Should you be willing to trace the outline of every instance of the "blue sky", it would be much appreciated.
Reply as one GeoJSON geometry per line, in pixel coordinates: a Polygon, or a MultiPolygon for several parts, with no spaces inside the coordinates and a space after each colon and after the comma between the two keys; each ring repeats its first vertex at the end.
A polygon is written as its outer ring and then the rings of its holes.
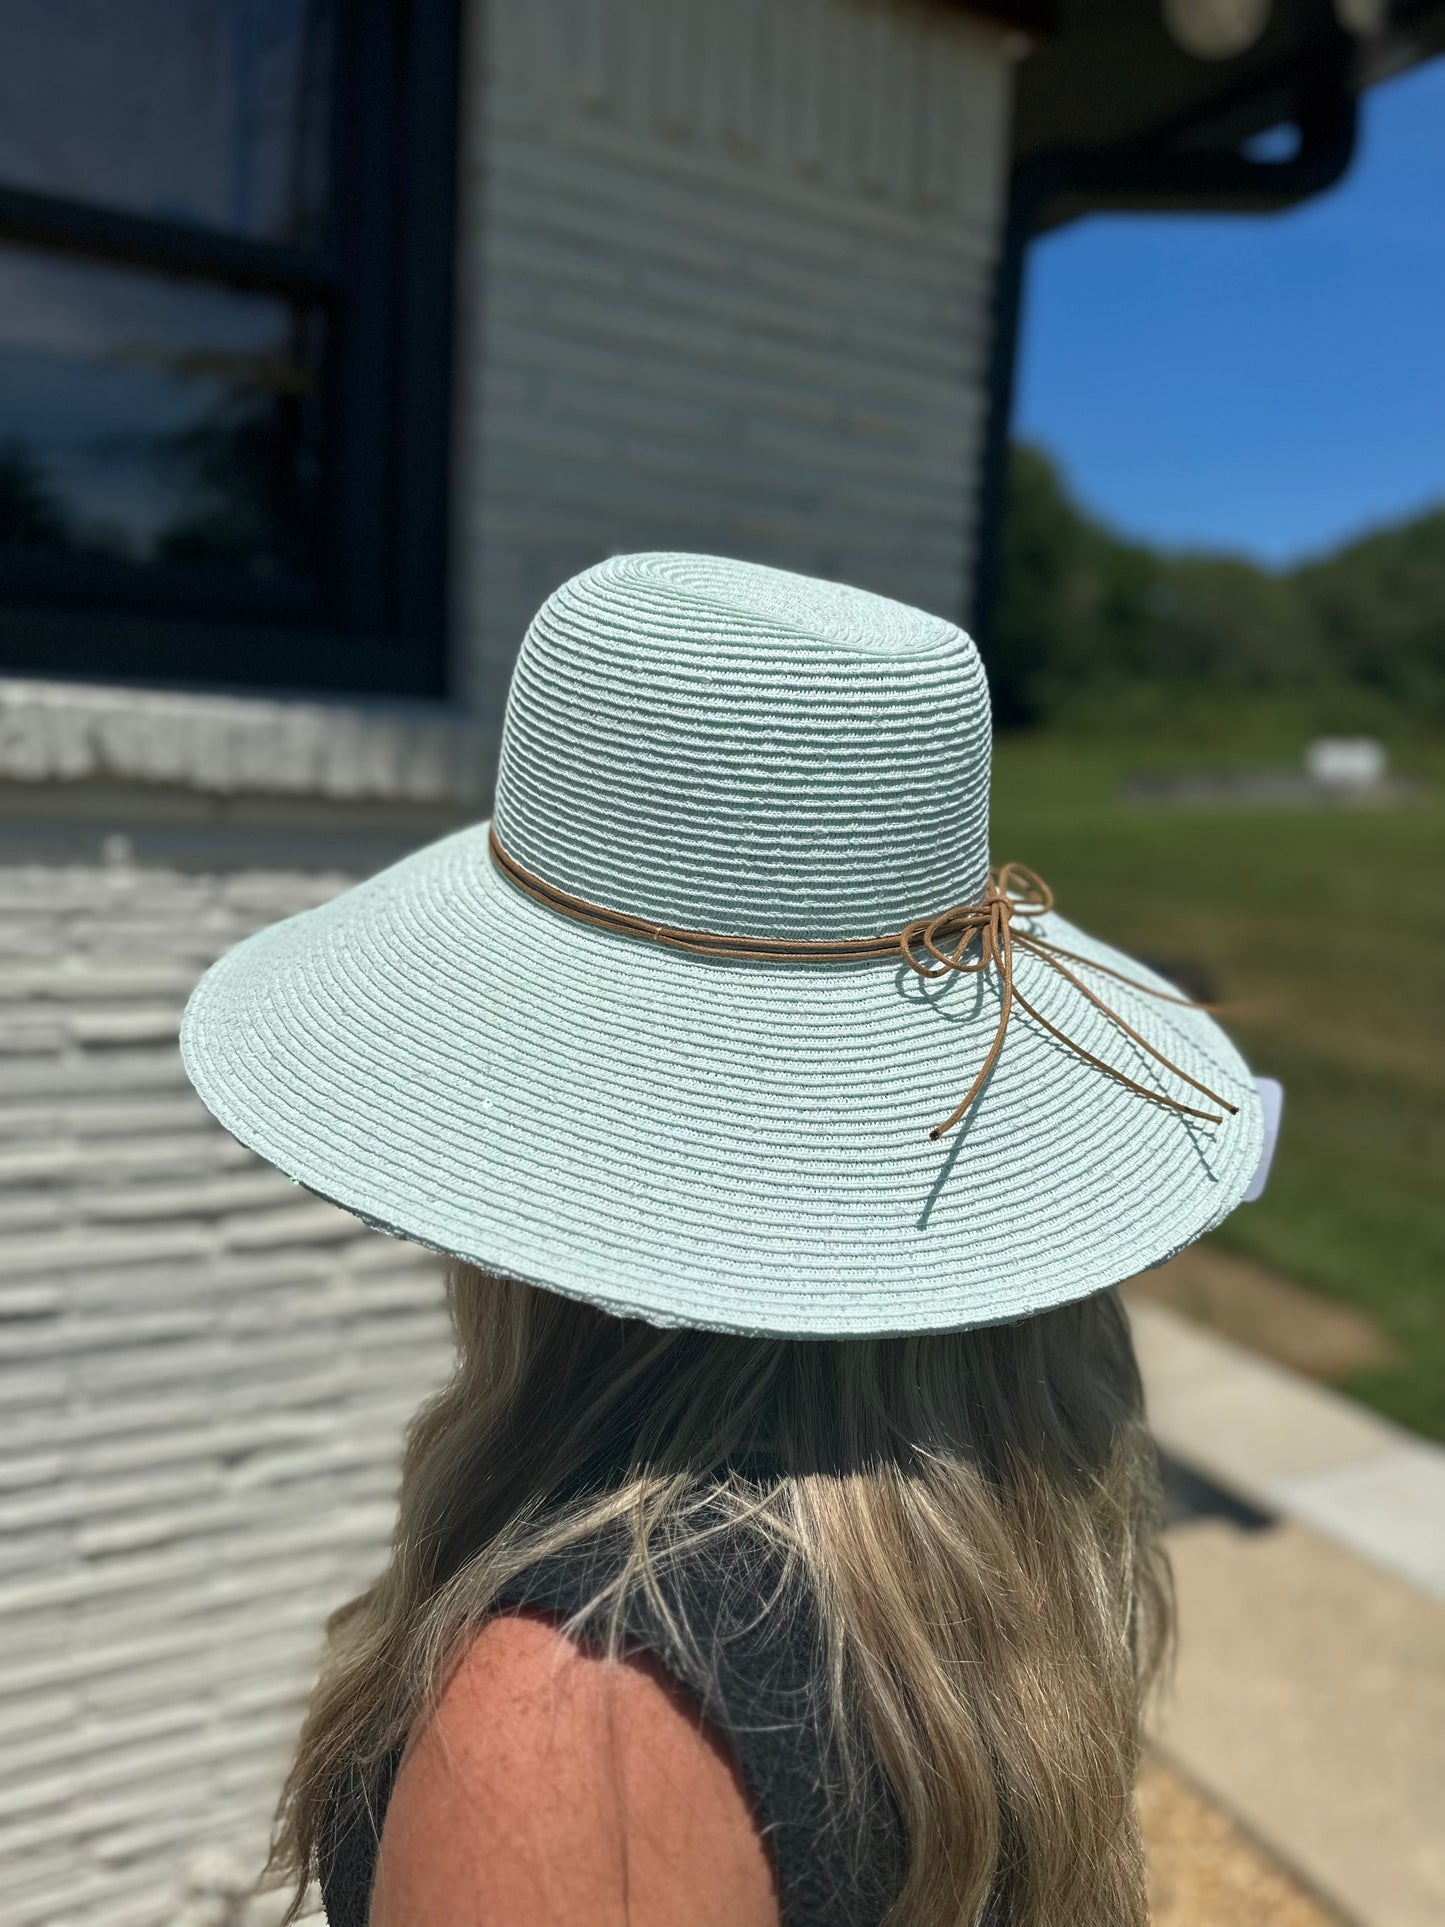
{"type": "Polygon", "coordinates": [[[1437,60],[1367,95],[1356,161],[1340,187],[1293,212],[1252,218],[1093,217],[1038,242],[1032,250],[1020,353],[1015,431],[1053,450],[1080,500],[1121,530],[1171,546],[1227,549],[1280,565],[1328,549],[1342,539],[1445,499],[1445,60],[1437,60]]]}

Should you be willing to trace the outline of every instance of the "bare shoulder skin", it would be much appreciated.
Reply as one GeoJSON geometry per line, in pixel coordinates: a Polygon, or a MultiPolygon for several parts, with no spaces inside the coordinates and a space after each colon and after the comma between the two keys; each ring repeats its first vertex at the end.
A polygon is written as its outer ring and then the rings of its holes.
{"type": "Polygon", "coordinates": [[[385,1819],[370,1919],[371,1927],[781,1927],[774,1872],[742,1779],[725,1740],[704,1721],[695,1703],[658,1663],[645,1656],[617,1663],[567,1640],[550,1617],[530,1612],[492,1620],[477,1638],[431,1720],[407,1751],[385,1819]]]}

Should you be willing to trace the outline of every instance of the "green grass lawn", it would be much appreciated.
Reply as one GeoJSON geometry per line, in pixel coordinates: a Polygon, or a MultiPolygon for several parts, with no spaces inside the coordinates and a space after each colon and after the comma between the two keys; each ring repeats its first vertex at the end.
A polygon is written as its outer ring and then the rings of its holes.
{"type": "Polygon", "coordinates": [[[998,745],[992,844],[995,859],[1032,865],[1052,884],[1064,913],[1110,941],[1159,963],[1192,963],[1208,971],[1226,1008],[1221,1015],[1256,1070],[1280,1078],[1287,1094],[1284,1127],[1269,1189],[1261,1202],[1240,1208],[1214,1236],[1217,1242],[1258,1257],[1312,1288],[1350,1302],[1373,1317],[1399,1349],[1400,1363],[1356,1375],[1345,1388],[1407,1425],[1445,1439],[1445,744],[1414,741],[1396,758],[1421,781],[1418,792],[1396,805],[1373,808],[1147,807],[1122,800],[1121,779],[1137,770],[1271,760],[1297,766],[1303,739],[1270,718],[1248,732],[1233,731],[1232,749],[1136,734],[1132,742],[1101,740],[1088,730],[1005,738],[998,745]]]}

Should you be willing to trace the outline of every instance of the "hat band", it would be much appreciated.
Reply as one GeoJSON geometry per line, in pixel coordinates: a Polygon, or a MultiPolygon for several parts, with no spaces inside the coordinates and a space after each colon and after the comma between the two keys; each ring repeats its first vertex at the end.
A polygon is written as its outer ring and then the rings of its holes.
{"type": "Polygon", "coordinates": [[[982,903],[956,905],[932,917],[915,919],[897,932],[856,939],[788,939],[711,932],[670,925],[601,906],[559,888],[520,865],[502,846],[493,823],[489,828],[489,851],[498,869],[521,890],[545,906],[584,924],[696,955],[759,962],[863,962],[898,957],[918,976],[929,979],[994,970],[1001,989],[1001,1016],[986,1058],[962,1100],[927,1136],[934,1141],[953,1129],[970,1110],[999,1058],[1015,1004],[1085,1063],[1136,1094],[1180,1114],[1218,1125],[1224,1118],[1142,1084],[1084,1047],[1048,1019],[1025,997],[1015,978],[1015,950],[1035,956],[1071,984],[1087,1001],[1164,1069],[1232,1116],[1239,1109],[1165,1056],[1085,984],[1067,964],[1080,964],[1163,1002],[1204,1010],[1210,1006],[1150,986],[1014,925],[1014,917],[1038,917],[1053,909],[1053,894],[1048,885],[1023,866],[1011,863],[990,872],[982,903]]]}

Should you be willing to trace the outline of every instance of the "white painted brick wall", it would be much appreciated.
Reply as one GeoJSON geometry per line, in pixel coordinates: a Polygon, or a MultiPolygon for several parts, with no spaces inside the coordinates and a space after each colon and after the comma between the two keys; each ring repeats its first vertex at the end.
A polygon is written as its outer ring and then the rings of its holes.
{"type": "Polygon", "coordinates": [[[448,1350],[435,1261],[299,1191],[215,1128],[185,1083],[174,1039],[185,995],[203,965],[251,928],[324,899],[351,878],[339,869],[260,869],[233,850],[231,867],[207,870],[130,860],[0,864],[0,1923],[16,1927],[166,1927],[181,1920],[187,1870],[205,1846],[225,1846],[254,1875],[326,1614],[374,1571],[389,1528],[402,1423],[446,1369],[448,1350]]]}
{"type": "Polygon", "coordinates": [[[465,118],[472,132],[464,206],[474,211],[463,262],[464,368],[473,368],[462,416],[465,490],[459,521],[463,616],[485,721],[532,611],[559,581],[609,552],[669,547],[723,552],[853,581],[958,619],[966,604],[985,399],[990,288],[1003,192],[1010,82],[1010,37],[960,9],[912,0],[490,0],[472,47],[465,118]]]}

